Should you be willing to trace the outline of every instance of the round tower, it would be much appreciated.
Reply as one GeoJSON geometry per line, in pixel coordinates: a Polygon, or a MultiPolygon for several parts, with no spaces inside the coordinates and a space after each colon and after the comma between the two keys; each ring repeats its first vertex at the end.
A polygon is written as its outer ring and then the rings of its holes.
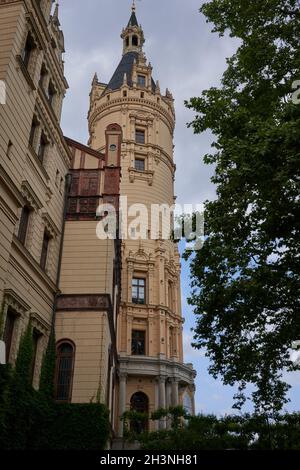
{"type": "MultiPolygon", "coordinates": [[[[183,321],[181,310],[180,277],[180,258],[176,244],[163,236],[163,225],[151,229],[153,205],[160,206],[161,215],[167,216],[174,202],[174,183],[175,167],[173,159],[173,139],[175,123],[174,101],[169,89],[162,95],[158,81],[153,80],[152,68],[143,51],[144,37],[143,31],[137,20],[134,3],[127,27],[122,31],[123,51],[121,61],[108,84],[101,83],[96,75],[93,80],[90,98],[90,108],[88,117],[90,138],[89,145],[95,150],[113,153],[119,150],[113,143],[106,149],[105,131],[109,125],[116,123],[122,128],[121,163],[121,195],[129,210],[126,215],[122,211],[122,219],[128,218],[128,229],[123,233],[122,252],[122,294],[118,321],[119,385],[116,407],[118,418],[127,408],[150,413],[157,409],[182,404],[194,413],[194,381],[195,373],[191,365],[184,364],[182,339],[183,321]],[[146,211],[136,204],[142,204],[146,211]]],[[[167,422],[146,424],[152,429],[165,427],[167,422]]],[[[119,425],[119,435],[122,436],[122,421],[119,425]]]]}

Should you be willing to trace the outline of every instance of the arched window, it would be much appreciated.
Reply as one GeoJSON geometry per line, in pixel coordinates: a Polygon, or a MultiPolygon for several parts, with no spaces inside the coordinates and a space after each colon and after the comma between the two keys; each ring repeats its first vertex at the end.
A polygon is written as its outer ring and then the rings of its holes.
{"type": "MultiPolygon", "coordinates": [[[[136,392],[131,398],[130,404],[131,406],[131,410],[134,411],[148,415],[149,413],[149,401],[148,397],[145,393],[141,392],[136,392]]],[[[142,421],[136,420],[132,420],[130,424],[131,430],[139,434],[147,430],[148,426],[148,420],[142,421]]]]}
{"type": "Polygon", "coordinates": [[[134,46],[138,46],[138,38],[135,34],[133,37],[132,35],[132,45],[134,46]]]}
{"type": "Polygon", "coordinates": [[[127,37],[126,40],[126,46],[129,47],[129,37],[127,37]]]}
{"type": "Polygon", "coordinates": [[[72,387],[75,353],[75,346],[70,340],[64,340],[59,342],[57,346],[56,366],[55,397],[57,401],[67,402],[71,401],[72,387]]]}

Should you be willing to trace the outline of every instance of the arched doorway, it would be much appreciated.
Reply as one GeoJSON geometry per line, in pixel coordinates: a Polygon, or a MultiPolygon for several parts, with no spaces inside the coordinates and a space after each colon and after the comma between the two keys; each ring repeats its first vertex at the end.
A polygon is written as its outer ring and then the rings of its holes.
{"type": "MultiPolygon", "coordinates": [[[[130,403],[131,409],[133,411],[135,411],[139,413],[147,414],[148,417],[149,411],[149,401],[148,397],[145,393],[141,392],[136,392],[136,393],[132,395],[130,403]]],[[[148,420],[143,421],[137,420],[132,420],[130,424],[131,430],[138,434],[147,431],[148,427],[148,420]]]]}

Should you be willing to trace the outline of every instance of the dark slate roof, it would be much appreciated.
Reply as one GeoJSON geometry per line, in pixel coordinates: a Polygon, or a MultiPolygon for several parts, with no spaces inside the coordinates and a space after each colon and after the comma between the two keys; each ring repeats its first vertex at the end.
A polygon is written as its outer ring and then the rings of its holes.
{"type": "MultiPolygon", "coordinates": [[[[120,89],[123,84],[123,80],[125,72],[127,75],[127,83],[129,87],[133,87],[132,79],[132,75],[134,60],[138,61],[139,54],[136,52],[128,52],[122,57],[121,61],[118,66],[111,79],[107,86],[108,89],[115,90],[120,89]]],[[[156,86],[154,81],[152,78],[152,91],[155,92],[156,86]]]]}
{"type": "Polygon", "coordinates": [[[138,23],[136,15],[134,11],[133,11],[131,16],[127,27],[134,26],[139,26],[138,23]]]}

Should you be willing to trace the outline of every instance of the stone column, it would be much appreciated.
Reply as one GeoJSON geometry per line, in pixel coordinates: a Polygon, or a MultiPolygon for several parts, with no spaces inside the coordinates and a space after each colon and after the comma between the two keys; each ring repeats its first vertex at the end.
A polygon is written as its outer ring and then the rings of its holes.
{"type": "MultiPolygon", "coordinates": [[[[166,407],[166,378],[162,376],[160,376],[159,379],[159,407],[165,409],[166,407]]],[[[159,427],[161,429],[165,429],[166,427],[166,420],[167,419],[163,418],[160,420],[159,427]]]]}
{"type": "Polygon", "coordinates": [[[178,389],[179,383],[177,378],[173,378],[172,381],[172,406],[178,406],[179,402],[179,391],[178,389]]]}
{"type": "Polygon", "coordinates": [[[119,380],[119,431],[119,437],[123,437],[123,422],[121,419],[121,417],[126,410],[126,394],[127,374],[125,373],[120,373],[119,380]]]}

